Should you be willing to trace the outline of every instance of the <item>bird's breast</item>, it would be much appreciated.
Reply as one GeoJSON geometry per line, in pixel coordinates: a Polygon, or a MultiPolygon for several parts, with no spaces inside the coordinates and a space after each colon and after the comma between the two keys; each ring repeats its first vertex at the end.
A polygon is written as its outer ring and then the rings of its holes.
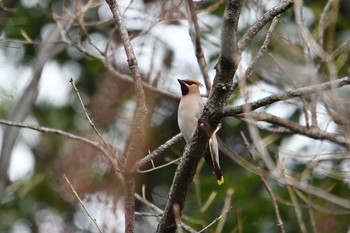
{"type": "Polygon", "coordinates": [[[180,130],[182,133],[186,141],[188,142],[197,124],[197,118],[201,112],[203,108],[203,104],[199,101],[194,101],[189,99],[183,98],[182,98],[179,105],[178,112],[178,123],[180,130]]]}

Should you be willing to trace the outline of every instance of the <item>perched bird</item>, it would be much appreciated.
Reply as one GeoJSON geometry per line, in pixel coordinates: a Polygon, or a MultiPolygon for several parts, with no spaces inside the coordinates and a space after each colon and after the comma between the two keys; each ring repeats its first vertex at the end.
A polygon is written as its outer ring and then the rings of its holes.
{"type": "MultiPolygon", "coordinates": [[[[187,143],[188,142],[197,124],[198,118],[203,110],[204,106],[200,94],[199,89],[202,85],[201,83],[195,80],[188,79],[182,80],[178,79],[179,84],[180,83],[182,95],[179,105],[178,110],[178,124],[181,131],[187,143]]],[[[216,175],[218,184],[221,185],[224,181],[224,179],[221,172],[219,160],[219,155],[218,144],[215,131],[212,135],[208,143],[208,151],[206,151],[204,157],[209,166],[214,174],[216,175]]]]}

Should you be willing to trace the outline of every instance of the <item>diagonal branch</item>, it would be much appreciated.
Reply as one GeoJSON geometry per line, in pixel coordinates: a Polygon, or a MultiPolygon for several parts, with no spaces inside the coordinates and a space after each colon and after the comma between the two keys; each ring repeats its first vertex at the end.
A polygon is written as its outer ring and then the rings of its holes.
{"type": "Polygon", "coordinates": [[[138,169],[146,164],[157,157],[157,156],[163,152],[168,148],[177,142],[181,139],[182,139],[182,135],[183,134],[179,133],[164,143],[154,150],[149,154],[143,158],[139,160],[136,164],[137,169],[138,169]]]}
{"type": "Polygon", "coordinates": [[[213,86],[203,112],[199,118],[197,126],[192,137],[186,147],[181,162],[178,167],[173,180],[168,199],[164,212],[157,229],[157,233],[172,233],[176,231],[177,227],[175,219],[174,206],[178,206],[181,214],[189,187],[193,179],[198,163],[205,151],[209,138],[213,131],[218,125],[219,121],[213,120],[214,113],[218,110],[222,110],[228,99],[231,94],[231,87],[233,82],[233,78],[239,61],[239,51],[237,50],[236,37],[237,28],[239,16],[243,5],[243,0],[228,0],[225,7],[224,18],[221,35],[221,42],[222,46],[221,51],[221,55],[216,66],[216,74],[213,86]]]}
{"type": "Polygon", "coordinates": [[[248,109],[252,111],[261,107],[280,101],[291,99],[297,97],[308,95],[321,91],[328,90],[341,87],[350,84],[350,76],[349,76],[333,81],[327,82],[320,84],[312,85],[300,88],[293,90],[286,91],[260,99],[256,101],[248,103],[243,105],[227,107],[220,112],[218,112],[216,117],[218,118],[230,116],[235,116],[244,112],[248,109]]]}
{"type": "Polygon", "coordinates": [[[190,29],[190,34],[195,44],[195,49],[196,53],[197,61],[200,67],[201,72],[203,76],[207,92],[210,92],[211,88],[211,82],[208,73],[206,60],[205,59],[203,50],[201,44],[200,30],[199,28],[197,16],[195,11],[194,6],[193,0],[187,0],[186,3],[189,14],[189,18],[190,28],[192,23],[193,25],[193,29],[190,29]]]}
{"type": "Polygon", "coordinates": [[[238,43],[238,47],[239,51],[243,52],[248,46],[255,37],[258,32],[272,19],[277,16],[286,11],[294,4],[294,0],[286,0],[279,6],[273,8],[267,12],[258,20],[254,23],[254,25],[249,28],[239,41],[238,43]]]}
{"type": "Polygon", "coordinates": [[[0,124],[10,126],[10,127],[23,128],[29,129],[43,133],[48,133],[55,134],[80,142],[91,146],[98,150],[111,161],[114,163],[114,159],[111,156],[108,150],[99,143],[83,137],[58,129],[51,128],[35,125],[30,125],[25,123],[8,121],[6,120],[0,119],[0,124]]]}
{"type": "Polygon", "coordinates": [[[243,132],[241,132],[241,135],[243,139],[244,144],[248,151],[248,153],[256,168],[262,181],[265,188],[271,199],[273,206],[275,210],[275,214],[277,219],[277,226],[278,226],[281,233],[285,233],[284,226],[280,213],[276,198],[271,188],[268,183],[267,179],[265,177],[264,173],[261,168],[256,159],[252,151],[251,146],[243,132]]]}
{"type": "Polygon", "coordinates": [[[306,136],[310,138],[321,140],[327,140],[336,143],[345,147],[349,149],[350,147],[350,143],[345,137],[329,133],[326,132],[314,127],[310,128],[301,125],[295,122],[284,119],[271,114],[265,113],[261,113],[251,112],[249,113],[244,113],[243,116],[248,116],[253,119],[257,121],[263,121],[282,126],[286,128],[291,130],[292,132],[306,136]]]}

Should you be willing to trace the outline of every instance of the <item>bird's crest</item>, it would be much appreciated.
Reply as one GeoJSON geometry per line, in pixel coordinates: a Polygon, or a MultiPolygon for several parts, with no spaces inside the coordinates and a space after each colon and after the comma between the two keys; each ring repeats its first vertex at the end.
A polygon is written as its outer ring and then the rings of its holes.
{"type": "Polygon", "coordinates": [[[191,79],[185,79],[181,81],[185,82],[187,85],[191,85],[195,84],[200,87],[204,87],[203,86],[199,81],[191,79]]]}

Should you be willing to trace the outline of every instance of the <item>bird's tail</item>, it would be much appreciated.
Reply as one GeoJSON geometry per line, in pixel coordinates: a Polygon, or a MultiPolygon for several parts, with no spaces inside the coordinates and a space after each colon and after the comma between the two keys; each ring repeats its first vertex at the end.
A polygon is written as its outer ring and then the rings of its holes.
{"type": "Polygon", "coordinates": [[[218,185],[220,185],[224,183],[224,178],[221,172],[221,168],[220,168],[218,152],[214,150],[213,149],[211,141],[209,141],[209,151],[206,152],[204,157],[212,172],[212,173],[216,175],[218,185]]]}

